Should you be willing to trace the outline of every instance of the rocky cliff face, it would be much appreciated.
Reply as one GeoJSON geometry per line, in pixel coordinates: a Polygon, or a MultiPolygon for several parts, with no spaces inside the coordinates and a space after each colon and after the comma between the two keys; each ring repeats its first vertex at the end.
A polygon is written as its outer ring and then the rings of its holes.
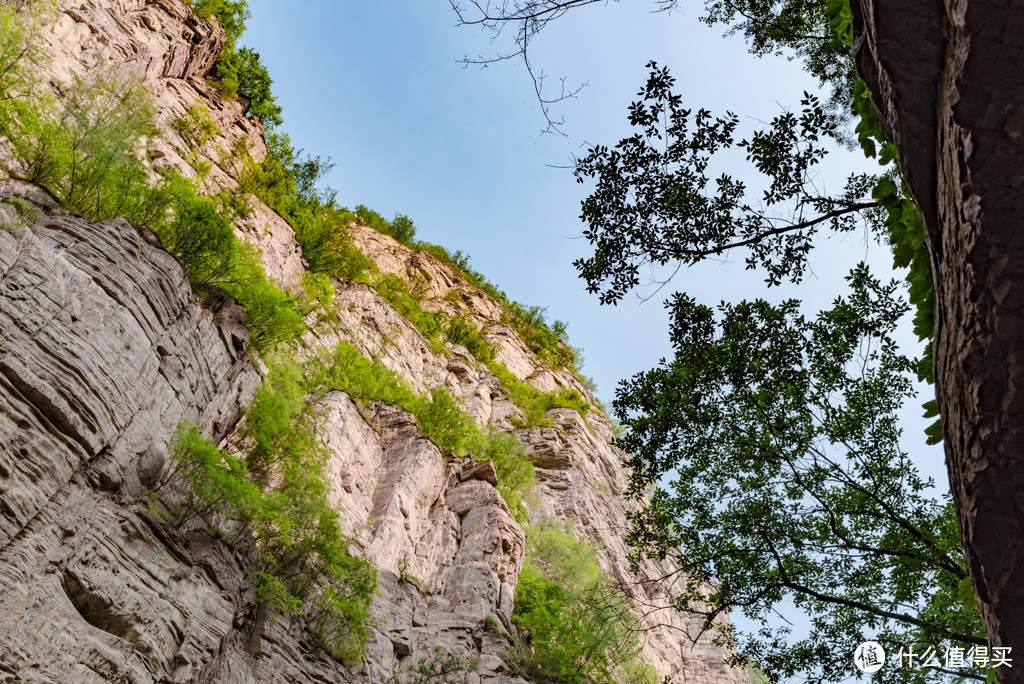
{"type": "MultiPolygon", "coordinates": [[[[318,409],[330,458],[331,498],[345,529],[379,571],[380,589],[371,609],[378,620],[361,670],[347,669],[318,650],[298,620],[256,621],[246,607],[252,595],[244,559],[209,534],[171,530],[151,517],[140,495],[159,482],[168,465],[168,444],[179,421],[190,420],[206,435],[219,440],[233,432],[261,377],[248,352],[243,310],[229,301],[200,301],[178,264],[150,236],[120,219],[96,224],[65,214],[38,187],[0,180],[0,198],[17,196],[30,212],[0,204],[0,584],[0,682],[383,682],[436,647],[478,664],[468,682],[522,682],[509,674],[505,639],[485,627],[488,617],[510,630],[516,584],[524,562],[525,536],[496,488],[494,468],[441,452],[405,411],[380,404],[369,414],[342,392],[328,393],[318,409]]],[[[608,578],[633,597],[646,658],[661,676],[698,684],[726,684],[747,679],[743,671],[724,665],[727,654],[699,635],[700,619],[671,609],[673,565],[648,562],[633,574],[626,559],[625,478],[609,421],[596,408],[585,417],[568,408],[549,411],[554,427],[514,428],[522,414],[498,380],[458,344],[439,352],[372,287],[338,282],[331,320],[316,323],[306,341],[311,351],[345,340],[394,371],[419,393],[445,386],[479,424],[513,433],[535,460],[537,479],[530,515],[533,520],[574,521],[576,532],[600,549],[599,560],[608,578]]],[[[266,153],[259,125],[245,118],[242,104],[224,100],[203,78],[224,39],[219,26],[198,19],[178,0],[82,0],[59,10],[43,32],[56,82],[99,67],[142,78],[158,103],[164,131],[149,152],[157,165],[171,165],[194,177],[201,161],[212,165],[203,182],[210,190],[237,185],[226,151],[243,144],[257,159],[266,153]],[[169,124],[198,102],[209,108],[220,132],[196,153],[169,124]]],[[[572,372],[547,368],[501,320],[502,306],[428,253],[417,253],[370,228],[353,226],[355,243],[386,272],[416,283],[425,305],[472,321],[498,349],[497,356],[516,376],[542,391],[570,388],[589,396],[572,372]]],[[[301,254],[288,224],[254,198],[237,234],[261,247],[268,273],[285,287],[294,287],[303,273],[301,254]]]]}

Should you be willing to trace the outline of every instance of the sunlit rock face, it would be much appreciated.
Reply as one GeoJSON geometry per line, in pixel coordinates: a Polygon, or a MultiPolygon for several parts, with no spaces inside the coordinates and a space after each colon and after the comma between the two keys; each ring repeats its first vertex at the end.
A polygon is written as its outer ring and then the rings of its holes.
{"type": "MultiPolygon", "coordinates": [[[[315,408],[330,458],[331,500],[355,549],[377,567],[381,587],[371,609],[376,621],[363,663],[345,668],[318,649],[299,619],[256,619],[246,559],[194,525],[171,529],[148,513],[144,491],[161,483],[169,465],[168,448],[180,420],[196,423],[205,437],[230,440],[261,379],[240,307],[224,299],[199,300],[181,269],[146,229],[118,220],[93,224],[62,212],[42,190],[17,181],[0,181],[0,199],[15,195],[33,209],[28,215],[0,203],[0,587],[0,682],[383,682],[440,648],[477,664],[467,682],[516,683],[503,638],[484,626],[491,620],[508,631],[527,538],[497,490],[494,467],[443,452],[419,431],[414,416],[390,406],[357,404],[345,392],[328,392],[315,408]]],[[[513,433],[535,461],[538,480],[529,506],[532,520],[571,521],[575,532],[593,545],[608,578],[634,597],[645,657],[661,675],[692,684],[746,682],[746,673],[723,664],[729,654],[699,635],[701,619],[671,609],[675,565],[646,562],[634,573],[627,562],[624,454],[616,448],[611,424],[595,402],[585,417],[571,409],[550,410],[551,427],[516,428],[524,416],[488,369],[457,344],[438,351],[372,287],[338,283],[332,316],[316,321],[306,340],[309,355],[344,341],[398,374],[419,394],[445,386],[480,425],[513,433]]],[[[153,166],[175,168],[210,191],[238,187],[238,149],[259,160],[267,153],[259,123],[245,117],[243,104],[225,100],[204,79],[225,37],[217,24],[199,20],[178,0],[82,0],[61,5],[42,32],[52,80],[65,83],[98,70],[144,80],[159,109],[160,134],[148,142],[153,166]],[[209,110],[219,132],[196,151],[172,124],[197,103],[209,110]]],[[[354,242],[385,272],[403,277],[429,308],[460,316],[482,330],[506,368],[541,391],[573,390],[590,397],[573,372],[547,368],[502,319],[503,307],[431,255],[416,252],[368,228],[352,226],[354,242]]],[[[305,267],[291,226],[254,197],[236,232],[260,249],[268,274],[285,289],[296,289],[305,267]]]]}

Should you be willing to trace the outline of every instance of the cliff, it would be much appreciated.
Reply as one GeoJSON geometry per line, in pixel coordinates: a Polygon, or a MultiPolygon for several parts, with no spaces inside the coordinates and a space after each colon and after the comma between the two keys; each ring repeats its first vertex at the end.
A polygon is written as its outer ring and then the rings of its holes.
{"type": "MultiPolygon", "coordinates": [[[[267,369],[251,346],[245,310],[225,296],[197,294],[185,273],[152,232],[121,219],[94,222],[70,214],[38,185],[0,179],[0,263],[0,587],[0,682],[409,682],[409,666],[430,657],[436,647],[476,666],[465,681],[518,683],[508,653],[516,586],[526,558],[527,534],[500,493],[494,465],[442,450],[402,407],[360,400],[336,389],[314,397],[318,433],[330,456],[325,469],[332,504],[355,553],[377,568],[379,586],[370,608],[374,621],[361,663],[345,665],[320,650],[299,618],[254,611],[251,556],[200,525],[169,525],[145,496],[168,482],[177,425],[186,420],[212,441],[237,446],[243,417],[267,369]]],[[[634,573],[628,562],[625,478],[610,422],[570,368],[557,368],[539,358],[504,314],[506,308],[457,268],[364,225],[350,225],[351,240],[378,268],[407,282],[423,308],[466,322],[492,345],[495,361],[539,392],[577,392],[590,409],[553,408],[543,424],[531,424],[501,378],[460,344],[431,340],[368,282],[332,281],[333,299],[309,316],[299,354],[309,359],[345,341],[399,376],[418,395],[445,388],[478,425],[513,434],[533,461],[537,480],[527,501],[531,523],[572,522],[574,533],[594,547],[606,580],[631,597],[643,657],[660,676],[687,683],[724,684],[747,679],[744,670],[726,665],[728,653],[700,634],[702,619],[671,608],[675,565],[646,561],[634,573]]],[[[99,68],[142,81],[156,103],[159,133],[147,143],[152,170],[175,168],[210,192],[238,189],[239,170],[224,151],[242,148],[257,161],[267,155],[261,126],[205,79],[226,37],[217,22],[200,19],[180,0],[78,0],[45,17],[40,35],[47,77],[58,86],[99,68]],[[198,105],[209,111],[216,132],[199,147],[173,124],[198,105]]],[[[297,291],[306,266],[292,226],[255,196],[232,226],[240,239],[258,247],[268,276],[286,290],[297,291]]]]}

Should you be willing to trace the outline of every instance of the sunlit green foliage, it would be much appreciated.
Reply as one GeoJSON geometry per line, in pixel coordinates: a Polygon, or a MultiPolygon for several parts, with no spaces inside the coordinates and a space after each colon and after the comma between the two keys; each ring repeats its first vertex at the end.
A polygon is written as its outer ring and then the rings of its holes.
{"type": "Polygon", "coordinates": [[[526,426],[551,425],[551,420],[544,414],[549,410],[557,408],[571,408],[585,416],[590,408],[590,404],[575,390],[563,390],[558,393],[544,393],[521,381],[501,363],[493,361],[488,364],[488,368],[499,379],[509,395],[510,400],[524,412],[526,426]]]}
{"type": "Polygon", "coordinates": [[[420,304],[419,299],[410,293],[406,281],[396,274],[385,274],[374,283],[374,287],[393,307],[416,327],[424,337],[429,340],[437,338],[443,332],[443,314],[424,310],[420,304]]]}
{"type": "Polygon", "coordinates": [[[168,220],[153,225],[165,248],[179,260],[194,285],[200,288],[217,288],[230,296],[246,308],[246,324],[252,331],[251,343],[259,352],[267,352],[280,343],[298,338],[306,327],[297,301],[267,278],[260,253],[249,243],[238,241],[234,234],[230,210],[213,198],[198,196],[190,181],[170,173],[163,188],[170,194],[172,211],[168,220]]]}
{"type": "Polygon", "coordinates": [[[310,385],[343,390],[355,399],[381,402],[403,408],[415,416],[421,432],[432,439],[445,452],[462,454],[470,430],[476,429],[471,418],[456,402],[445,388],[437,388],[428,395],[420,396],[413,392],[397,374],[385,368],[379,362],[367,360],[356,349],[346,342],[340,342],[328,357],[321,359],[310,376],[310,385]]]}
{"type": "Polygon", "coordinates": [[[447,341],[465,346],[476,360],[485,364],[493,360],[495,350],[493,345],[486,341],[480,331],[471,324],[460,318],[452,318],[443,329],[447,341]]]}
{"type": "Polygon", "coordinates": [[[34,105],[43,95],[38,86],[38,79],[34,65],[39,61],[39,56],[32,22],[25,20],[26,13],[17,9],[13,3],[0,3],[0,137],[11,139],[17,127],[32,124],[38,125],[39,111],[34,105]]]}
{"type": "Polygon", "coordinates": [[[172,198],[173,217],[168,221],[153,225],[161,240],[163,247],[182,264],[192,281],[199,286],[215,285],[224,282],[231,270],[233,257],[237,249],[236,240],[229,215],[219,207],[215,199],[198,195],[189,181],[176,174],[168,174],[166,182],[172,198]]]}
{"type": "Polygon", "coordinates": [[[175,119],[171,125],[185,140],[196,147],[202,148],[209,140],[220,132],[210,115],[209,110],[203,105],[196,103],[189,107],[185,114],[175,119]]]}
{"type": "Polygon", "coordinates": [[[196,0],[193,4],[193,9],[198,16],[205,18],[215,16],[225,29],[227,39],[215,65],[215,74],[226,97],[241,95],[250,101],[250,112],[257,117],[268,127],[282,126],[281,109],[271,91],[272,81],[258,53],[247,47],[238,47],[237,41],[245,30],[245,22],[250,16],[246,0],[196,0]]]}
{"type": "Polygon", "coordinates": [[[596,560],[596,551],[572,534],[571,528],[551,525],[527,526],[527,558],[517,586],[513,622],[519,629],[529,631],[529,644],[517,644],[511,649],[514,665],[519,673],[531,681],[548,684],[656,684],[657,680],[639,656],[636,619],[631,610],[631,601],[607,583],[596,560]]]}
{"type": "Polygon", "coordinates": [[[514,517],[521,524],[525,524],[528,520],[525,497],[533,488],[535,481],[535,473],[533,464],[520,443],[512,435],[493,428],[482,430],[474,427],[467,438],[466,451],[477,461],[492,461],[498,476],[498,488],[514,517]]]}
{"type": "Polygon", "coordinates": [[[369,606],[377,586],[376,572],[368,562],[350,555],[348,539],[341,533],[337,518],[327,499],[329,488],[323,473],[327,455],[314,437],[304,436],[311,425],[307,420],[295,426],[297,416],[286,411],[249,415],[250,437],[258,434],[257,445],[278,456],[272,463],[277,477],[273,487],[261,486],[251,473],[245,460],[220,450],[200,436],[195,426],[183,422],[171,447],[177,474],[188,484],[186,501],[169,509],[179,526],[197,517],[255,558],[258,566],[251,576],[256,590],[253,609],[263,604],[275,612],[302,616],[320,645],[342,661],[355,662],[361,656],[371,622],[369,606]],[[258,440],[271,434],[266,445],[258,440]]]}
{"type": "Polygon", "coordinates": [[[67,210],[94,220],[122,217],[138,225],[161,220],[167,208],[169,197],[160,187],[150,187],[148,171],[141,158],[145,148],[145,141],[155,129],[156,110],[141,83],[120,81],[108,74],[98,72],[87,78],[76,77],[57,105],[42,94],[32,103],[34,114],[22,118],[8,133],[17,155],[23,162],[22,175],[26,180],[42,184],[67,210]]]}
{"type": "Polygon", "coordinates": [[[526,522],[524,499],[532,487],[534,479],[532,462],[513,436],[494,431],[481,429],[446,389],[439,388],[424,396],[419,396],[408,387],[396,373],[385,368],[378,362],[368,360],[349,344],[342,341],[327,355],[311,366],[306,382],[311,391],[330,389],[344,390],[356,401],[375,401],[403,408],[415,416],[421,432],[432,439],[444,453],[470,454],[476,461],[493,460],[499,479],[499,489],[517,520],[526,522]]]}
{"type": "Polygon", "coordinates": [[[293,228],[310,270],[348,281],[356,280],[366,273],[375,273],[376,267],[353,243],[347,228],[348,222],[352,220],[352,212],[335,206],[333,190],[319,188],[322,178],[334,166],[330,160],[319,157],[303,157],[302,151],[295,151],[287,134],[270,133],[267,137],[268,155],[261,164],[251,162],[246,166],[240,179],[240,192],[253,194],[288,221],[293,228]]]}

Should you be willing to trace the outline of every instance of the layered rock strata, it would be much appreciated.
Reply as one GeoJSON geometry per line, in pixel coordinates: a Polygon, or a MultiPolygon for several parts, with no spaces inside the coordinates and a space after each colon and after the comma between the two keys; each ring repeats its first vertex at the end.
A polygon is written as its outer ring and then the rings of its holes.
{"type": "MultiPolygon", "coordinates": [[[[153,519],[143,503],[143,490],[160,484],[176,424],[186,419],[217,440],[234,430],[261,377],[248,354],[243,312],[228,301],[199,301],[178,265],[141,229],[118,220],[94,224],[61,213],[39,189],[7,180],[0,192],[20,197],[23,208],[0,204],[0,572],[0,682],[401,682],[404,669],[439,648],[477,664],[468,682],[521,683],[511,672],[504,639],[486,626],[489,618],[508,631],[526,538],[498,492],[494,468],[441,452],[404,411],[384,405],[359,406],[344,392],[330,392],[316,409],[330,453],[331,497],[346,531],[379,572],[380,589],[371,609],[378,620],[361,667],[347,669],[318,651],[299,620],[254,620],[245,560],[201,530],[172,530],[153,519]]],[[[345,340],[399,374],[418,393],[446,386],[480,425],[513,432],[535,460],[538,479],[530,514],[534,521],[571,521],[576,532],[597,548],[605,574],[634,598],[643,632],[644,654],[658,672],[680,682],[722,684],[745,680],[744,671],[724,665],[727,654],[699,635],[701,619],[670,609],[674,566],[647,562],[634,574],[627,561],[623,456],[596,401],[585,417],[568,408],[550,411],[551,427],[515,428],[523,416],[496,377],[457,344],[439,352],[372,287],[337,282],[332,314],[316,323],[306,341],[311,354],[345,340]]],[[[173,166],[211,190],[237,188],[238,150],[260,160],[266,152],[258,122],[245,118],[242,104],[225,100],[203,79],[224,39],[216,24],[199,20],[178,0],[85,0],[61,9],[43,32],[56,82],[97,69],[144,80],[158,104],[163,131],[149,146],[155,166],[173,166]],[[197,104],[209,110],[219,132],[197,150],[171,124],[197,104]]],[[[461,317],[482,329],[505,367],[541,391],[586,390],[570,371],[546,368],[502,319],[503,307],[431,255],[411,250],[368,228],[352,226],[354,241],[382,270],[407,279],[428,307],[461,317]]],[[[269,275],[288,289],[300,280],[304,265],[290,225],[252,197],[238,234],[261,249],[269,275]]]]}

